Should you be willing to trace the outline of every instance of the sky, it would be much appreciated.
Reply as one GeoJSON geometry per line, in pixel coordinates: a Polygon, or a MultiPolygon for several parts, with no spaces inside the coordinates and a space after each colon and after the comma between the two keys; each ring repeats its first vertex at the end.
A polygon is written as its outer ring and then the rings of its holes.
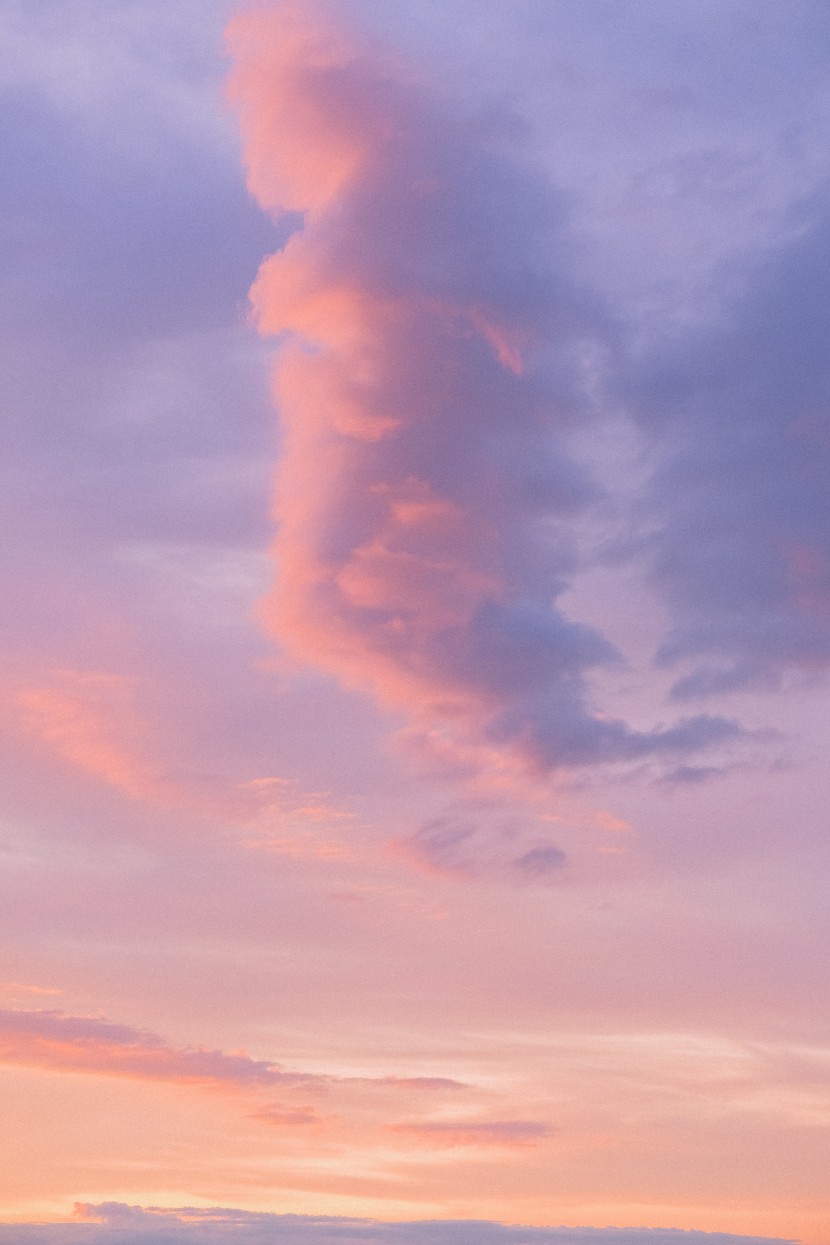
{"type": "Polygon", "coordinates": [[[0,1245],[747,1245],[830,1242],[830,1032],[828,1028],[830,469],[830,9],[816,0],[7,0],[0,6],[2,468],[0,806],[0,1245]]]}

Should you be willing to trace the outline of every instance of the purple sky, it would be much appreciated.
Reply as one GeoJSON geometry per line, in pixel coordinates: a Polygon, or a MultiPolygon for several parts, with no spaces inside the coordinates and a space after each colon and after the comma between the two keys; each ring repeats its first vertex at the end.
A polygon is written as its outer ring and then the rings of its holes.
{"type": "Polygon", "coordinates": [[[0,1242],[443,1242],[738,1245],[769,1237],[827,1245],[830,1087],[827,1022],[830,595],[830,80],[830,9],[815,0],[277,0],[7,0],[0,15],[3,436],[0,781],[0,1093],[7,1115],[0,1152],[0,1242]]]}

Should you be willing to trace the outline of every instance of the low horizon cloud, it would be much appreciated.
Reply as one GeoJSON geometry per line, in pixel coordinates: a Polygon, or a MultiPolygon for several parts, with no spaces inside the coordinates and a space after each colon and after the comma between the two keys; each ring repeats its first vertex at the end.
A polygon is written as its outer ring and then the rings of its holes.
{"type": "Polygon", "coordinates": [[[80,1222],[45,1225],[0,1225],[0,1245],[112,1245],[227,1245],[269,1245],[272,1241],[290,1245],[426,1245],[798,1245],[795,1241],[776,1238],[654,1228],[522,1227],[481,1220],[432,1220],[386,1223],[366,1219],[268,1213],[220,1208],[145,1208],[119,1203],[77,1204],[75,1214],[80,1222]]]}

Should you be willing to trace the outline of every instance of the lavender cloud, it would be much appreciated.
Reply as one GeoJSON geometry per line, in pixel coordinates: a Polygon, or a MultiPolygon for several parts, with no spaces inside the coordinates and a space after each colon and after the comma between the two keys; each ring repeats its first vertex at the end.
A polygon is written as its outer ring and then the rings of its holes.
{"type": "MultiPolygon", "coordinates": [[[[233,1090],[324,1090],[336,1086],[386,1091],[415,1098],[468,1089],[464,1082],[440,1076],[400,1076],[388,1075],[353,1077],[288,1069],[270,1060],[255,1059],[243,1052],[231,1053],[200,1047],[175,1048],[151,1031],[113,1022],[103,1017],[81,1017],[54,1010],[0,1009],[0,1063],[60,1072],[74,1072],[233,1090]]],[[[313,1107],[277,1103],[268,1103],[251,1117],[274,1123],[303,1124],[317,1121],[313,1107]]]]}
{"type": "Polygon", "coordinates": [[[826,670],[830,658],[830,499],[826,485],[830,465],[830,369],[828,365],[827,305],[830,299],[830,228],[823,196],[802,208],[799,234],[743,269],[742,287],[716,324],[691,333],[678,334],[645,361],[634,384],[634,404],[659,460],[643,507],[655,529],[647,543],[653,552],[653,579],[669,605],[673,622],[658,655],[662,663],[682,670],[673,690],[677,699],[725,693],[738,688],[777,687],[788,674],[810,675],[826,670]]]}
{"type": "Polygon", "coordinates": [[[11,1245],[115,1245],[219,1245],[268,1245],[277,1240],[289,1245],[410,1245],[796,1245],[780,1238],[765,1238],[672,1229],[619,1228],[515,1227],[487,1221],[459,1220],[385,1223],[364,1219],[272,1214],[220,1208],[145,1209],[118,1203],[78,1204],[78,1222],[52,1225],[0,1224],[0,1243],[11,1245]]]}

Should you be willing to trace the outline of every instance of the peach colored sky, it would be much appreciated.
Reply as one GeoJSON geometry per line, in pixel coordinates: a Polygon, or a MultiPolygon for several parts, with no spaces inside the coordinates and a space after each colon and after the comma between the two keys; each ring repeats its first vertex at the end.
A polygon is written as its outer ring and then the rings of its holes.
{"type": "Polygon", "coordinates": [[[827,1029],[830,553],[828,315],[827,9],[811,0],[630,0],[276,0],[263,4],[11,0],[4,15],[3,227],[10,242],[2,341],[6,392],[0,765],[0,1243],[330,1241],[663,1245],[757,1245],[762,1237],[829,1245],[830,1057],[827,1029]]]}

